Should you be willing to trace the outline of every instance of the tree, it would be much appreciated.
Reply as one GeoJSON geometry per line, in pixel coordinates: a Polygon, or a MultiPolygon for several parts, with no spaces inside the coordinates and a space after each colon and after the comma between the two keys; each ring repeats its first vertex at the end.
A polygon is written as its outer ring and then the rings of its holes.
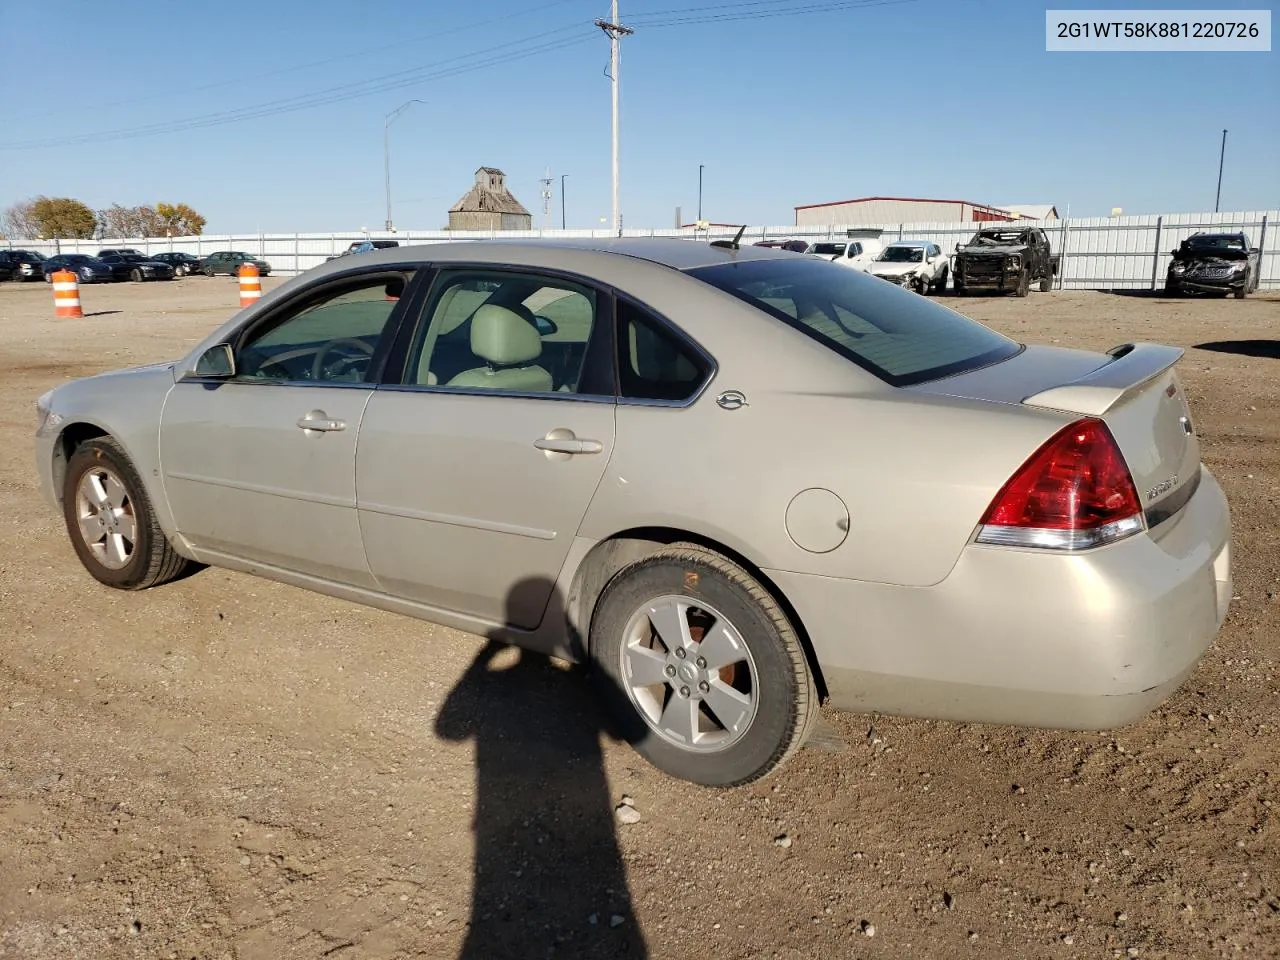
{"type": "Polygon", "coordinates": [[[156,213],[166,229],[176,236],[193,236],[202,234],[205,225],[207,220],[192,208],[184,203],[179,203],[175,205],[162,202],[156,205],[156,213]]]}
{"type": "Polygon", "coordinates": [[[32,215],[33,200],[28,200],[15,203],[5,210],[0,219],[0,228],[9,240],[24,239],[36,239],[40,232],[39,226],[32,215]]]}
{"type": "Polygon", "coordinates": [[[138,238],[197,235],[202,233],[206,220],[193,209],[185,204],[158,203],[154,208],[148,205],[127,207],[117,203],[108,208],[98,212],[98,218],[103,238],[138,238]]]}
{"type": "Polygon", "coordinates": [[[96,226],[96,218],[92,210],[81,201],[71,198],[51,198],[39,195],[31,204],[30,215],[38,227],[38,237],[89,239],[93,237],[96,226]]]}

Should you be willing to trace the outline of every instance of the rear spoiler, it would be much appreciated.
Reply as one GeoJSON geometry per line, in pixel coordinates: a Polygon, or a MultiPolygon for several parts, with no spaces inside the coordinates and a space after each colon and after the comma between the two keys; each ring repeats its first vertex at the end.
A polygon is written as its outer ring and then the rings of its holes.
{"type": "Polygon", "coordinates": [[[1064,410],[1085,415],[1100,416],[1116,404],[1123,396],[1162,374],[1176,364],[1186,352],[1181,348],[1152,343],[1126,343],[1106,351],[1113,359],[1078,380],[1041,391],[1022,399],[1024,405],[1064,410]]]}

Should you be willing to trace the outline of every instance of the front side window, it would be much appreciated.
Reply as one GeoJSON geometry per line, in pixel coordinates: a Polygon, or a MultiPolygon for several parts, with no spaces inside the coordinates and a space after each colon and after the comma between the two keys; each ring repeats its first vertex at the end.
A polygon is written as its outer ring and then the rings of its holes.
{"type": "Polygon", "coordinates": [[[973,369],[1011,357],[1022,349],[1016,342],[929,299],[855,271],[836,269],[817,260],[753,260],[696,268],[687,273],[741,299],[821,343],[894,386],[905,386],[973,369]]]}
{"type": "Polygon", "coordinates": [[[407,273],[383,274],[344,283],[306,298],[301,304],[289,307],[249,334],[236,352],[236,379],[253,381],[365,383],[389,319],[412,275],[407,273]]]}
{"type": "Polygon", "coordinates": [[[428,301],[421,328],[410,356],[405,382],[415,385],[527,394],[600,392],[598,384],[584,382],[588,350],[601,308],[599,294],[594,289],[571,281],[519,272],[475,270],[449,270],[441,274],[428,301]]]}

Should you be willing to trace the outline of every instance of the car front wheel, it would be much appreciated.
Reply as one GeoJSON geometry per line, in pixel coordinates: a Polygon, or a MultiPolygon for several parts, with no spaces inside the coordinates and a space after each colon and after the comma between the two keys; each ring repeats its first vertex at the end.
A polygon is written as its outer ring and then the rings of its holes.
{"type": "Polygon", "coordinates": [[[595,678],[601,694],[617,717],[624,736],[642,756],[669,775],[708,786],[735,786],[761,779],[782,766],[803,743],[819,708],[815,684],[796,633],[775,599],[741,567],[722,556],[692,545],[675,545],[652,554],[619,571],[603,591],[591,620],[590,643],[595,678]]]}
{"type": "Polygon", "coordinates": [[[100,582],[119,589],[138,590],[166,582],[180,575],[190,563],[175,551],[159,525],[143,484],[126,454],[116,441],[106,437],[90,440],[78,447],[68,462],[62,495],[65,524],[77,555],[90,574],[100,582]]]}

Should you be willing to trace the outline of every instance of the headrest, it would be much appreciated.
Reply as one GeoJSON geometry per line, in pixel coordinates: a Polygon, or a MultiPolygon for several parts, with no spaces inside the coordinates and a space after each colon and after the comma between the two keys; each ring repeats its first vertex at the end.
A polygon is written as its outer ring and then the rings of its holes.
{"type": "Polygon", "coordinates": [[[470,344],[472,352],[478,357],[492,364],[505,366],[526,363],[540,357],[542,344],[540,335],[534,327],[517,313],[499,305],[485,304],[477,309],[471,320],[470,344]]]}

